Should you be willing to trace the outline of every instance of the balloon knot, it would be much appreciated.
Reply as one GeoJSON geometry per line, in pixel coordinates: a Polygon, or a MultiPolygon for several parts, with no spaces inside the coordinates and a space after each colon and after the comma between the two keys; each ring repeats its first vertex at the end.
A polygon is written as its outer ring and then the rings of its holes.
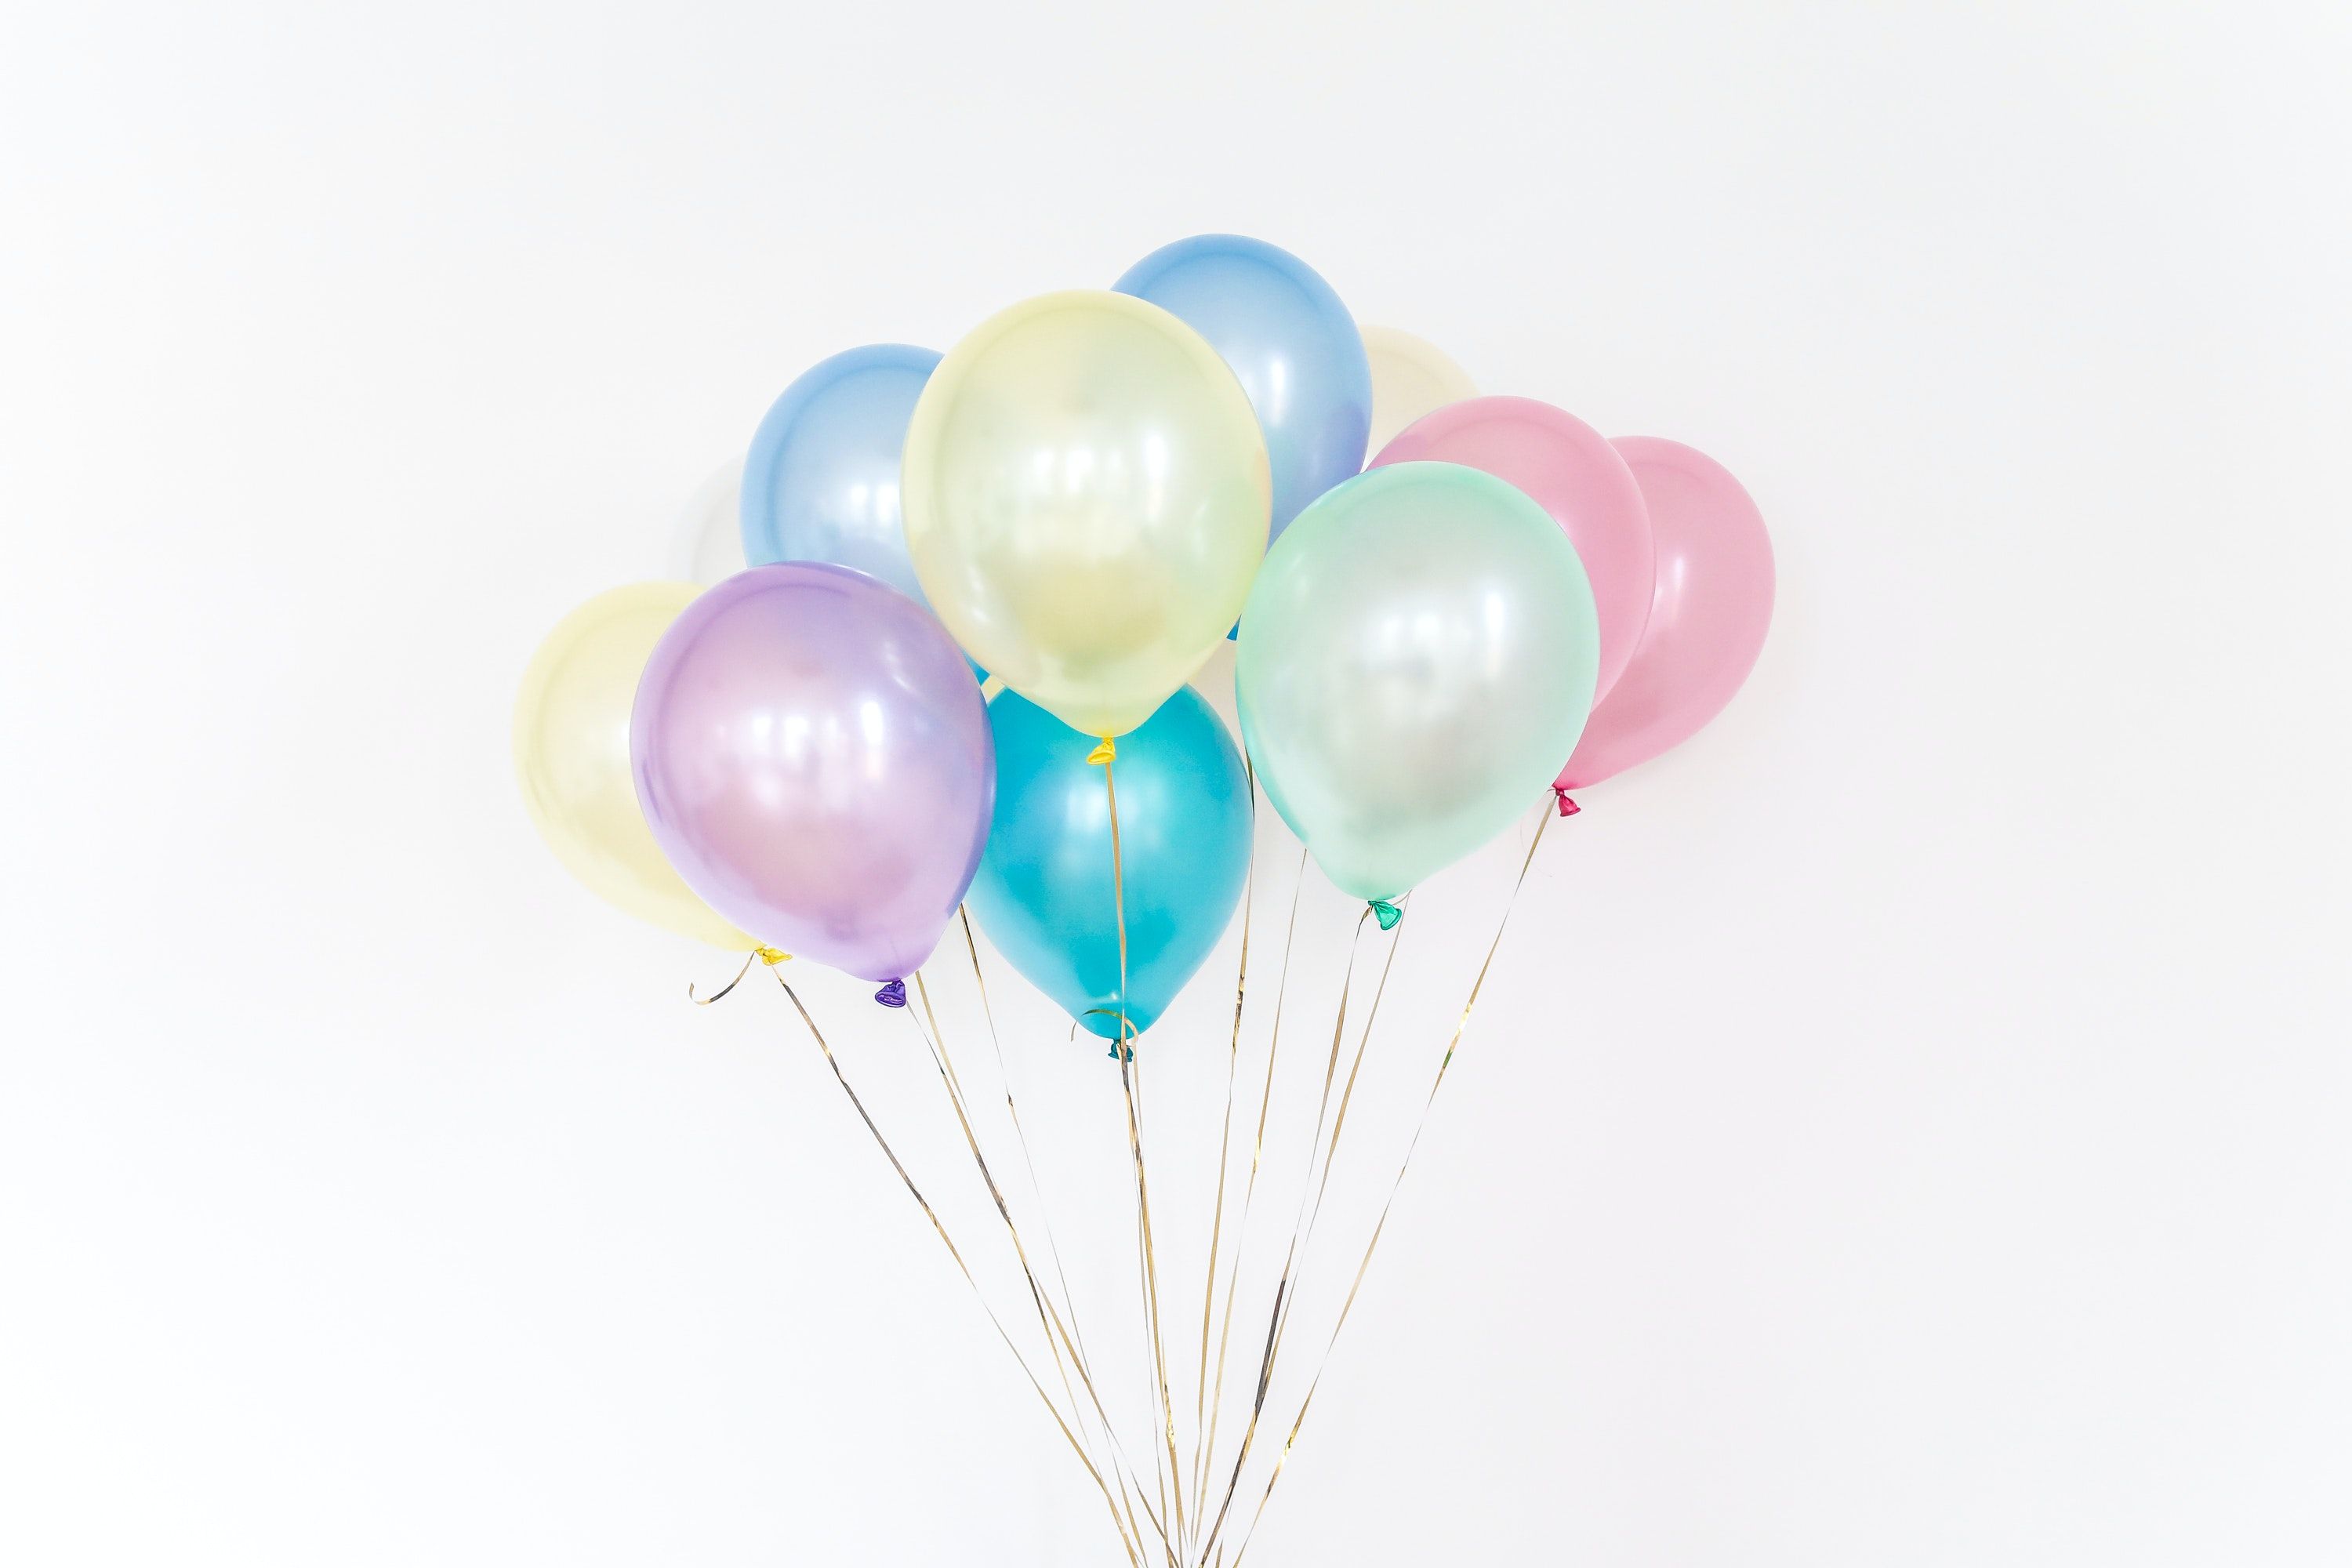
{"type": "Polygon", "coordinates": [[[1111,1060],[1121,1060],[1130,1065],[1135,1060],[1132,1042],[1112,1042],[1107,1054],[1111,1060]]]}
{"type": "Polygon", "coordinates": [[[761,945],[754,948],[754,955],[765,965],[772,967],[791,960],[792,954],[772,947],[761,945]]]}
{"type": "Polygon", "coordinates": [[[1086,759],[1089,765],[1108,765],[1114,762],[1116,754],[1115,742],[1112,736],[1103,735],[1086,759]]]}
{"type": "Polygon", "coordinates": [[[908,1004],[903,978],[893,978],[883,984],[874,994],[874,1000],[878,1004],[887,1007],[902,1008],[908,1004]]]}
{"type": "Polygon", "coordinates": [[[1562,786],[1554,785],[1554,791],[1557,800],[1559,816],[1563,817],[1571,816],[1580,814],[1581,809],[1562,786]]]}
{"type": "Polygon", "coordinates": [[[1370,901],[1369,906],[1382,931],[1392,930],[1402,919],[1402,911],[1397,905],[1385,900],[1376,900],[1370,901]]]}

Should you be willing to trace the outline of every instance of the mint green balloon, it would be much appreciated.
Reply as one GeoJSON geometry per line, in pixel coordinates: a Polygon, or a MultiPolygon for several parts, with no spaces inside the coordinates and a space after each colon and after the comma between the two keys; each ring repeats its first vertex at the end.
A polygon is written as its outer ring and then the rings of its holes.
{"type": "Polygon", "coordinates": [[[1594,696],[1600,645],[1593,597],[1575,548],[1544,508],[1502,480],[1465,466],[1421,461],[1378,468],[1335,487],[1300,513],[1270,548],[1254,584],[1239,629],[1235,683],[1244,742],[1271,801],[1337,887],[1366,900],[1391,900],[1483,844],[1540,799],[1574,748],[1594,696]]]}

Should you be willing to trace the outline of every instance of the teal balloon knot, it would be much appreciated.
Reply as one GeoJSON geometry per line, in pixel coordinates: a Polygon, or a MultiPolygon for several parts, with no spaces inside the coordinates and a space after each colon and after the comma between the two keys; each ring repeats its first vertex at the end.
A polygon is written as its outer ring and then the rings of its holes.
{"type": "Polygon", "coordinates": [[[883,984],[874,994],[874,1000],[879,1005],[892,1008],[903,1008],[908,1004],[904,981],[900,978],[893,978],[883,984]]]}
{"type": "Polygon", "coordinates": [[[1135,1059],[1133,1045],[1129,1042],[1112,1042],[1107,1054],[1110,1059],[1121,1061],[1131,1065],[1135,1059]]]}
{"type": "Polygon", "coordinates": [[[1370,901],[1369,907],[1378,921],[1381,930],[1384,931],[1392,930],[1402,919],[1402,911],[1398,906],[1386,900],[1375,900],[1370,901]]]}

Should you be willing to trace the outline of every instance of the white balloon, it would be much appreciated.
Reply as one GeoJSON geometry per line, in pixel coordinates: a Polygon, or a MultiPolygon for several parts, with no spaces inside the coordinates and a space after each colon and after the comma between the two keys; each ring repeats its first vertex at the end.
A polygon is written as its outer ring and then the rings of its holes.
{"type": "Polygon", "coordinates": [[[1440,407],[1480,395],[1477,387],[1462,367],[1438,348],[1417,336],[1391,328],[1366,324],[1360,328],[1371,373],[1374,403],[1367,453],[1374,458],[1389,440],[1407,426],[1440,407]]]}
{"type": "Polygon", "coordinates": [[[710,474],[695,491],[677,521],[669,574],[709,587],[747,569],[741,541],[739,504],[745,459],[740,455],[710,474]]]}

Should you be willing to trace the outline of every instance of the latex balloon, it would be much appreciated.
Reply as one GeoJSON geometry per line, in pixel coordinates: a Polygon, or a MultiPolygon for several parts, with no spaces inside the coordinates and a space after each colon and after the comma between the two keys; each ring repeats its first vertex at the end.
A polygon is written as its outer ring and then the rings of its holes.
{"type": "Polygon", "coordinates": [[[1372,409],[1372,385],[1364,347],[1353,319],[1329,284],[1297,258],[1264,241],[1231,235],[1203,235],[1166,245],[1135,265],[1114,284],[1115,289],[1163,306],[1198,331],[1233,370],[1248,396],[1265,437],[1272,479],[1271,534],[1277,537],[1295,515],[1322,492],[1362,468],[1372,409]]]}
{"type": "Polygon", "coordinates": [[[638,689],[631,735],[637,794],[656,842],[690,888],[765,943],[880,982],[903,978],[925,961],[968,887],[986,838],[994,774],[985,708],[961,655],[921,605],[869,576],[831,564],[801,563],[754,567],[700,596],[659,641],[638,689]]]}
{"type": "Polygon", "coordinates": [[[824,360],[793,382],[761,420],[747,456],[740,509],[742,551],[752,565],[789,561],[824,561],[863,571],[920,601],[923,594],[908,555],[901,514],[900,454],[913,410],[940,356],[930,350],[898,343],[854,348],[824,360]]]}
{"type": "Polygon", "coordinates": [[[1403,428],[1438,408],[1479,395],[1475,384],[1459,365],[1433,344],[1405,331],[1388,327],[1363,324],[1360,331],[1367,353],[1373,395],[1373,408],[1368,447],[1377,453],[1403,428]]]}
{"type": "Polygon", "coordinates": [[[1266,543],[1269,483],[1264,442],[1243,388],[1202,337],[1161,308],[1112,291],[1070,291],[1032,300],[994,316],[945,356],[919,403],[905,445],[905,523],[915,570],[932,605],[961,647],[1011,688],[1087,734],[1123,734],[1140,723],[1199,667],[1238,615],[1266,543]]]}
{"type": "Polygon", "coordinates": [[[1654,595],[1643,637],[1622,677],[1597,709],[1557,783],[1563,789],[1585,787],[1662,753],[1696,732],[1720,712],[1742,685],[1760,652],[1769,623],[1775,589],[1773,553],[1760,512],[1737,479],[1712,459],[1687,446],[1654,437],[1620,437],[1614,441],[1645,498],[1657,554],[1654,595]]]}
{"type": "Polygon", "coordinates": [[[632,705],[641,672],[658,640],[699,592],[691,583],[647,583],[608,591],[573,611],[548,636],[526,669],[512,715],[512,748],[526,808],[541,835],[567,869],[596,893],[623,910],[672,931],[740,952],[755,946],[752,939],[708,909],[667,863],[641,812],[631,779],[629,738],[632,705]]]}
{"type": "Polygon", "coordinates": [[[745,569],[739,520],[743,459],[739,457],[715,469],[696,489],[676,521],[670,570],[679,578],[709,587],[745,569]]]}
{"type": "Polygon", "coordinates": [[[1118,1039],[1121,1012],[1135,1033],[1149,1029],[1218,943],[1241,897],[1251,855],[1250,787],[1239,752],[1207,702],[1188,688],[1172,695],[1146,722],[1118,741],[1114,761],[1127,941],[1126,987],[1123,1000],[1106,770],[1087,761],[1095,742],[1015,694],[1000,695],[989,705],[998,772],[994,825],[967,903],[996,947],[1020,972],[1095,1035],[1118,1039]]]}
{"type": "Polygon", "coordinates": [[[1477,847],[1538,799],[1581,729],[1595,684],[1599,653],[1594,603],[1574,548],[1542,507],[1492,475],[1448,463],[1403,463],[1374,469],[1335,489],[1304,512],[1268,553],[1242,620],[1236,677],[1244,740],[1270,799],[1337,887],[1361,899],[1392,901],[1426,877],[1477,847]]]}
{"type": "Polygon", "coordinates": [[[1387,444],[1374,460],[1375,466],[1418,460],[1447,461],[1478,468],[1503,479],[1544,506],[1575,546],[1593,592],[1601,644],[1597,691],[1604,699],[1632,657],[1650,612],[1657,564],[1641,489],[1618,452],[1595,430],[1556,407],[1528,398],[1494,396],[1455,403],[1424,416],[1387,444]]]}

